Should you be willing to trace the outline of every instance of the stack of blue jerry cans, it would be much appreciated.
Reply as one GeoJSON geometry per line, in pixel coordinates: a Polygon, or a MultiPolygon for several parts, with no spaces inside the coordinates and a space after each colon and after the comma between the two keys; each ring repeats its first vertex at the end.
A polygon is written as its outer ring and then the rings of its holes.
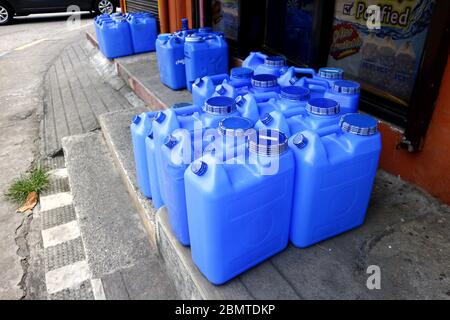
{"type": "MultiPolygon", "coordinates": [[[[284,58],[269,56],[253,51],[244,62],[244,66],[232,69],[229,76],[224,69],[213,75],[190,75],[182,80],[186,83],[192,83],[192,103],[178,105],[163,111],[139,114],[132,119],[131,129],[138,184],[143,194],[151,199],[155,208],[166,206],[172,232],[183,245],[190,246],[193,261],[206,278],[213,284],[220,285],[285,249],[290,241],[295,247],[304,248],[360,226],[364,221],[381,151],[381,136],[377,129],[377,119],[358,113],[360,86],[357,82],[343,79],[343,70],[335,68],[322,68],[316,73],[313,69],[287,67],[284,58]]],[[[198,59],[193,65],[206,57],[200,47],[206,45],[204,35],[211,34],[211,30],[203,29],[185,36],[184,53],[188,47],[189,59],[198,59]]],[[[176,35],[160,35],[158,41],[167,41],[176,35]]]]}
{"type": "Polygon", "coordinates": [[[123,15],[118,13],[110,14],[103,14],[94,18],[94,24],[100,51],[109,59],[111,59],[155,50],[155,43],[157,32],[156,20],[152,14],[143,12],[139,13],[130,13],[123,15]]]}
{"type": "Polygon", "coordinates": [[[222,32],[214,32],[211,27],[204,27],[197,29],[188,29],[188,23],[187,19],[182,19],[182,30],[172,34],[160,35],[157,41],[156,46],[158,65],[161,77],[161,82],[172,89],[177,90],[187,88],[190,92],[196,79],[206,76],[214,76],[228,73],[228,45],[222,32]]]}

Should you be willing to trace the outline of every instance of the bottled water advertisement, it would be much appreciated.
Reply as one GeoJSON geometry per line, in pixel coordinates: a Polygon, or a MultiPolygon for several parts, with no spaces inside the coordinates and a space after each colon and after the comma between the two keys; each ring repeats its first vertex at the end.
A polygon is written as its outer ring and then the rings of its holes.
{"type": "Polygon", "coordinates": [[[328,65],[345,69],[348,76],[360,82],[364,88],[402,104],[407,105],[410,99],[421,58],[435,0],[336,0],[332,42],[329,54],[328,65]]]}

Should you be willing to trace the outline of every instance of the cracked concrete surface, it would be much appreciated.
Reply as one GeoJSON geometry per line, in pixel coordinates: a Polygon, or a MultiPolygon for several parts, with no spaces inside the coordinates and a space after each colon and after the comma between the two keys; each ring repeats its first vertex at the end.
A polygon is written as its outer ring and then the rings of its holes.
{"type": "MultiPolygon", "coordinates": [[[[66,17],[54,17],[49,15],[37,18],[21,19],[14,24],[0,28],[0,36],[2,40],[0,44],[0,128],[1,132],[0,137],[0,299],[19,299],[25,296],[23,277],[28,266],[27,255],[28,250],[25,239],[32,216],[15,213],[16,206],[6,201],[4,194],[11,182],[21,174],[29,169],[36,157],[38,150],[37,144],[38,140],[39,119],[42,105],[42,85],[43,77],[50,64],[64,47],[78,38],[84,37],[84,29],[70,31],[66,29],[66,17]],[[43,38],[47,40],[19,50],[15,49],[43,38]]],[[[90,22],[89,16],[82,19],[82,23],[90,22]]]]}

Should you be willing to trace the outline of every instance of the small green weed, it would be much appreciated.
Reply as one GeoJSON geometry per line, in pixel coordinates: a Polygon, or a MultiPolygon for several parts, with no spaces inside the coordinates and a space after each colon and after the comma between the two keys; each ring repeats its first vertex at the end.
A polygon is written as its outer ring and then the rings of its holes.
{"type": "Polygon", "coordinates": [[[36,168],[26,175],[22,175],[14,181],[7,191],[5,195],[10,201],[20,205],[24,203],[27,197],[30,192],[34,191],[38,194],[45,190],[48,186],[49,182],[49,177],[45,170],[41,168],[36,168]]]}

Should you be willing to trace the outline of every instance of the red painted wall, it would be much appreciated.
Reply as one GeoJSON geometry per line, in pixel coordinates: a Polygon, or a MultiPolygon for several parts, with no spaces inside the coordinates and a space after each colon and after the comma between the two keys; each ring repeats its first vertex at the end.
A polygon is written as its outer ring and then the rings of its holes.
{"type": "Polygon", "coordinates": [[[409,153],[404,150],[395,149],[402,137],[399,132],[384,123],[380,125],[380,130],[382,134],[383,146],[380,162],[381,168],[395,175],[399,175],[403,179],[419,186],[434,196],[450,205],[450,55],[449,55],[436,106],[426,137],[423,150],[417,153],[409,153]]]}

